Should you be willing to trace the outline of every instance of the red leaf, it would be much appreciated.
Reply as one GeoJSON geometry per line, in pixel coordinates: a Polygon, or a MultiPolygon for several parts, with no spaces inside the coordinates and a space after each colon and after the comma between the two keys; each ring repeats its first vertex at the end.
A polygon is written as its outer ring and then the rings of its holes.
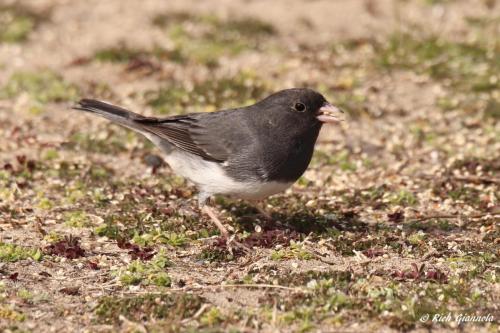
{"type": "Polygon", "coordinates": [[[16,158],[19,164],[24,165],[26,162],[26,156],[24,155],[17,155],[16,158]]]}
{"type": "Polygon", "coordinates": [[[79,289],[79,287],[67,287],[60,289],[59,292],[69,295],[78,295],[80,294],[79,289]]]}
{"type": "Polygon", "coordinates": [[[391,222],[397,223],[403,221],[405,216],[404,213],[404,211],[400,210],[398,210],[392,213],[388,213],[387,216],[388,220],[391,222]]]}
{"type": "Polygon", "coordinates": [[[271,248],[275,246],[280,244],[285,245],[289,244],[291,240],[299,240],[299,235],[296,231],[278,230],[266,230],[268,231],[256,232],[251,234],[250,236],[243,240],[243,243],[250,247],[258,246],[257,247],[271,248]]]}
{"type": "Polygon", "coordinates": [[[98,270],[100,269],[97,263],[93,262],[89,260],[88,262],[87,260],[87,267],[93,270],[98,270]]]}
{"type": "Polygon", "coordinates": [[[369,258],[373,258],[376,257],[381,256],[386,253],[385,252],[384,250],[380,249],[372,248],[374,249],[368,249],[364,251],[363,252],[364,255],[369,258]]]}
{"type": "Polygon", "coordinates": [[[133,260],[138,259],[144,260],[146,261],[151,259],[156,253],[153,248],[149,247],[144,247],[142,248],[135,244],[130,243],[130,242],[125,240],[122,238],[118,238],[117,241],[117,246],[122,249],[129,249],[128,254],[130,254],[133,260]]]}
{"type": "Polygon", "coordinates": [[[85,255],[85,251],[80,247],[79,242],[79,237],[74,237],[70,235],[69,237],[65,237],[64,239],[57,242],[46,247],[44,251],[48,254],[51,255],[63,256],[69,259],[75,259],[81,257],[85,255]]]}
{"type": "Polygon", "coordinates": [[[447,274],[443,272],[438,269],[432,269],[425,272],[425,264],[420,265],[420,267],[416,264],[412,262],[412,269],[404,271],[394,271],[391,276],[400,280],[423,280],[434,281],[442,283],[447,283],[448,279],[447,274]]]}

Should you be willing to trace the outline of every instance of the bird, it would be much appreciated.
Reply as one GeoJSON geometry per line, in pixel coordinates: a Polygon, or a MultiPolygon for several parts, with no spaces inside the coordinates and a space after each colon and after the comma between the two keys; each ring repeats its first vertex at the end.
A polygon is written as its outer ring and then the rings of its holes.
{"type": "Polygon", "coordinates": [[[163,158],[173,171],[194,184],[198,191],[198,203],[201,211],[207,215],[217,227],[224,238],[238,244],[221,221],[211,204],[211,199],[217,195],[253,201],[261,200],[285,190],[301,177],[310,163],[318,136],[323,124],[343,121],[343,110],[329,103],[322,94],[308,88],[292,88],[276,92],[252,105],[219,111],[194,113],[162,117],[147,117],[109,103],[93,99],[82,99],[72,108],[102,117],[112,122],[142,134],[161,150],[163,158]]]}

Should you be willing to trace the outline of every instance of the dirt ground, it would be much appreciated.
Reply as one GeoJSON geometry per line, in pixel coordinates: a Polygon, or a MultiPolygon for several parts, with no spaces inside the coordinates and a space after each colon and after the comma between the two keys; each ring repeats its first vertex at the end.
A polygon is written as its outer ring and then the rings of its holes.
{"type": "Polygon", "coordinates": [[[500,76],[500,2],[493,0],[274,0],[169,1],[149,0],[46,0],[18,1],[0,0],[0,330],[7,332],[115,332],[363,332],[432,331],[497,332],[500,315],[500,76]],[[292,188],[264,202],[274,221],[267,221],[249,204],[217,197],[216,206],[241,241],[254,249],[250,254],[227,250],[216,229],[198,210],[194,187],[175,175],[158,157],[160,153],[148,140],[100,119],[70,110],[77,99],[85,97],[107,100],[146,115],[168,115],[248,105],[279,89],[304,86],[316,89],[349,114],[346,123],[323,128],[310,168],[292,188]]]}

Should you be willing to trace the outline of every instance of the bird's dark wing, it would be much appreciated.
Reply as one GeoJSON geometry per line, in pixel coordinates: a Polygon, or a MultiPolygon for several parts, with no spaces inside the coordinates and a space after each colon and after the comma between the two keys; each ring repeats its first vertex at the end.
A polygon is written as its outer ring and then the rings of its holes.
{"type": "Polygon", "coordinates": [[[206,160],[222,163],[228,160],[232,153],[238,149],[234,142],[242,142],[236,139],[246,136],[245,131],[237,130],[231,127],[233,113],[231,110],[214,113],[199,113],[188,115],[171,117],[163,119],[148,118],[135,120],[144,129],[166,140],[178,148],[201,157],[206,160]]]}
{"type": "Polygon", "coordinates": [[[73,109],[94,113],[116,123],[142,133],[149,133],[157,136],[167,141],[177,148],[201,157],[206,160],[222,163],[246,145],[251,143],[248,126],[245,126],[246,116],[237,109],[227,110],[210,113],[198,113],[175,116],[165,118],[145,117],[120,107],[101,101],[89,99],[82,99],[73,109]]]}

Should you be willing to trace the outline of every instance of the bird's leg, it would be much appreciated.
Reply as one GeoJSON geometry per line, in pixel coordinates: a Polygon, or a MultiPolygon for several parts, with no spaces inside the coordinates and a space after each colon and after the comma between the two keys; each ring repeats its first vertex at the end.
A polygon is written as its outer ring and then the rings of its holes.
{"type": "Polygon", "coordinates": [[[213,208],[206,203],[209,201],[207,196],[200,195],[200,200],[202,197],[203,201],[199,200],[200,204],[203,203],[203,206],[201,207],[201,211],[209,216],[211,220],[217,227],[221,233],[222,236],[226,241],[227,246],[229,251],[232,253],[232,247],[238,248],[242,250],[243,252],[248,253],[250,252],[250,248],[243,244],[235,240],[235,235],[230,236],[230,234],[228,230],[223,224],[218,217],[216,213],[213,208]]]}
{"type": "Polygon", "coordinates": [[[271,215],[265,210],[263,201],[260,201],[254,200],[250,202],[252,203],[252,205],[265,220],[269,221],[273,221],[273,219],[271,215]]]}
{"type": "Polygon", "coordinates": [[[267,228],[274,228],[278,226],[280,227],[284,227],[284,225],[279,221],[272,217],[270,213],[264,208],[264,201],[262,201],[252,200],[251,203],[254,208],[258,211],[259,215],[263,217],[265,223],[267,228]]]}
{"type": "Polygon", "coordinates": [[[252,203],[255,208],[259,213],[263,217],[268,221],[273,221],[273,217],[269,213],[264,207],[264,202],[262,201],[252,201],[252,203]]]}
{"type": "Polygon", "coordinates": [[[198,202],[199,206],[201,209],[201,211],[209,216],[211,220],[217,227],[221,233],[221,234],[224,238],[228,238],[229,234],[229,233],[228,229],[224,226],[218,217],[215,211],[209,205],[211,200],[210,199],[210,194],[204,192],[200,192],[198,196],[198,202]]]}
{"type": "Polygon", "coordinates": [[[229,233],[227,229],[222,223],[212,208],[206,204],[205,203],[202,207],[202,212],[203,212],[209,216],[211,220],[217,227],[221,233],[224,238],[229,238],[229,233]]]}

